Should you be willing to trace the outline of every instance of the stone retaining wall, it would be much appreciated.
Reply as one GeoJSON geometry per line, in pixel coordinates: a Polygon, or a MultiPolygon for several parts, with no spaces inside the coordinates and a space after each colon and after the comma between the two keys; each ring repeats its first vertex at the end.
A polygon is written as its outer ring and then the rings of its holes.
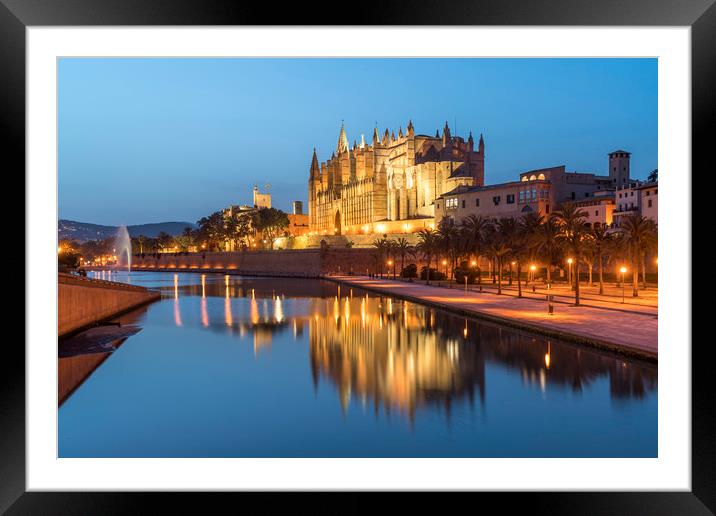
{"type": "Polygon", "coordinates": [[[160,297],[160,293],[141,287],[120,283],[86,278],[60,273],[58,277],[58,335],[61,337],[77,330],[109,318],[160,297]]]}
{"type": "Polygon", "coordinates": [[[228,272],[236,274],[301,277],[318,277],[333,273],[348,273],[352,270],[356,273],[376,272],[376,262],[373,249],[328,248],[323,250],[319,249],[286,250],[274,251],[216,252],[179,254],[164,253],[158,258],[152,254],[133,258],[132,269],[137,270],[228,272]]]}

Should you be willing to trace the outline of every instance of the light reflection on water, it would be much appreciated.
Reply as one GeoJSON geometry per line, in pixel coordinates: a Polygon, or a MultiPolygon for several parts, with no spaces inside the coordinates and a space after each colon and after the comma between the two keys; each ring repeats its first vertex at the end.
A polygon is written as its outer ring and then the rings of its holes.
{"type": "MultiPolygon", "coordinates": [[[[314,280],[251,278],[216,274],[160,273],[131,273],[132,283],[162,290],[162,300],[130,315],[144,330],[125,340],[59,408],[60,456],[545,456],[656,456],[657,420],[657,368],[653,366],[467,319],[415,304],[314,280]]],[[[126,282],[127,272],[116,272],[110,279],[126,282]]]]}

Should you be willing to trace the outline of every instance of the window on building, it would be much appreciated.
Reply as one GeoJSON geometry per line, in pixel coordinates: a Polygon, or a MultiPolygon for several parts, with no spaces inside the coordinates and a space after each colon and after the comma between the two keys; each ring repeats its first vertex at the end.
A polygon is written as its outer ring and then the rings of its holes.
{"type": "Polygon", "coordinates": [[[477,198],[475,200],[475,206],[478,207],[480,206],[480,200],[481,199],[477,198]]]}
{"type": "Polygon", "coordinates": [[[519,203],[523,203],[525,200],[525,191],[520,191],[519,194],[519,203]]]}
{"type": "Polygon", "coordinates": [[[634,192],[632,192],[634,191],[630,192],[630,196],[634,197],[632,196],[634,196],[634,192]]]}
{"type": "Polygon", "coordinates": [[[462,200],[462,208],[465,208],[466,204],[465,200],[462,200]]]}
{"type": "Polygon", "coordinates": [[[650,196],[650,191],[647,190],[646,192],[646,196],[650,196]]]}
{"type": "Polygon", "coordinates": [[[597,210],[596,209],[594,213],[596,215],[594,216],[598,216],[599,215],[599,211],[597,210]]]}
{"type": "Polygon", "coordinates": [[[500,201],[500,196],[493,196],[493,202],[495,206],[499,205],[500,201]]]}
{"type": "Polygon", "coordinates": [[[508,204],[512,204],[515,202],[515,198],[514,194],[508,194],[506,197],[506,203],[508,204]]]}
{"type": "Polygon", "coordinates": [[[588,197],[589,197],[589,192],[585,192],[585,198],[588,197]]]}
{"type": "Polygon", "coordinates": [[[545,211],[548,215],[550,212],[550,208],[549,204],[546,204],[545,209],[545,211]]]}
{"type": "Polygon", "coordinates": [[[651,208],[652,208],[652,200],[650,200],[652,199],[648,200],[648,207],[651,208]]]}
{"type": "Polygon", "coordinates": [[[571,192],[571,198],[573,201],[576,197],[576,193],[575,192],[571,192]]]}

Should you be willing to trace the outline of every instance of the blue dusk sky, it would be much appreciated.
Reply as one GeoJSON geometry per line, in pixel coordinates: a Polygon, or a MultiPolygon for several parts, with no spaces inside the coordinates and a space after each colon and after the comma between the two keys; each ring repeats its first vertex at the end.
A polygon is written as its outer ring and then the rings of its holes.
{"type": "Polygon", "coordinates": [[[453,135],[484,134],[486,151],[485,184],[516,180],[520,171],[564,164],[567,170],[607,174],[607,153],[621,148],[632,153],[632,177],[644,179],[657,164],[657,59],[178,59],[140,58],[122,59],[66,58],[59,61],[59,217],[108,225],[171,221],[192,221],[231,204],[251,203],[251,187],[270,183],[274,206],[289,211],[291,200],[307,200],[307,183],[313,147],[317,149],[320,162],[328,159],[335,148],[342,119],[351,143],[363,134],[369,143],[376,121],[380,131],[404,129],[411,118],[418,134],[434,135],[448,121],[453,135]]]}

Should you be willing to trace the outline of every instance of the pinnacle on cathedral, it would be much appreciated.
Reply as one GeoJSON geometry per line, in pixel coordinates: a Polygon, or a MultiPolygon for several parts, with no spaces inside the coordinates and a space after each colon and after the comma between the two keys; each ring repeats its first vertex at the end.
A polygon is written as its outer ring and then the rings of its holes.
{"type": "Polygon", "coordinates": [[[380,138],[377,126],[374,128],[373,139],[372,143],[374,146],[376,145],[380,142],[380,138]]]}
{"type": "Polygon", "coordinates": [[[401,138],[403,137],[402,126],[400,126],[399,130],[398,137],[401,138]]]}
{"type": "Polygon", "coordinates": [[[347,137],[343,123],[342,123],[336,150],[340,154],[348,150],[349,149],[349,145],[347,137]]]}
{"type": "Polygon", "coordinates": [[[320,171],[317,158],[316,148],[314,146],[310,173],[310,178],[313,179],[320,177],[320,171]]]}

